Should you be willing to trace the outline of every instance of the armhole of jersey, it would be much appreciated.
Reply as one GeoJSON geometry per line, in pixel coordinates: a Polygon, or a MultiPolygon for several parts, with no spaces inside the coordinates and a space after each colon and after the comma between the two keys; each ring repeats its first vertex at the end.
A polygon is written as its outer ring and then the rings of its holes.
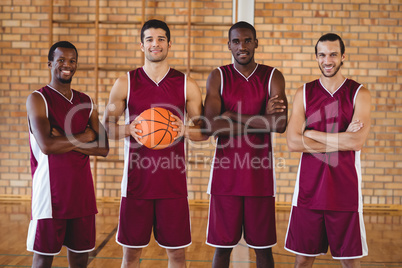
{"type": "MultiPolygon", "coordinates": [[[[48,107],[47,102],[43,94],[37,90],[32,93],[37,93],[43,98],[45,106],[46,112],[46,116],[48,119],[48,107]]],[[[33,133],[31,127],[29,117],[28,115],[27,118],[28,126],[30,133],[33,133]]]]}
{"type": "Polygon", "coordinates": [[[272,78],[274,73],[276,69],[275,66],[271,72],[270,77],[268,83],[268,97],[271,97],[271,88],[272,78]]]}
{"type": "MultiPolygon", "coordinates": [[[[186,106],[187,102],[187,76],[188,75],[184,74],[184,104],[183,115],[183,119],[186,120],[187,108],[187,104],[186,106]]],[[[186,146],[186,143],[185,144],[186,146]]]]}
{"type": "Polygon", "coordinates": [[[131,81],[130,76],[130,72],[127,72],[128,85],[127,92],[126,104],[125,115],[125,123],[127,124],[131,123],[128,121],[130,120],[129,117],[130,117],[128,107],[129,107],[128,103],[129,104],[130,93],[130,89],[131,85],[130,86],[131,81]]]}
{"type": "Polygon", "coordinates": [[[94,107],[94,103],[91,97],[88,96],[90,100],[91,104],[91,110],[89,115],[89,119],[90,118],[93,112],[94,107]]]}
{"type": "Polygon", "coordinates": [[[356,91],[356,92],[353,99],[353,109],[355,107],[356,99],[359,91],[363,85],[360,84],[360,85],[356,91]]]}
{"type": "Polygon", "coordinates": [[[220,70],[221,82],[221,86],[220,93],[222,97],[223,94],[223,83],[224,85],[223,77],[223,73],[220,67],[218,67],[219,72],[220,70]]]}
{"type": "Polygon", "coordinates": [[[303,89],[303,100],[304,110],[306,113],[306,84],[304,84],[303,89]]]}

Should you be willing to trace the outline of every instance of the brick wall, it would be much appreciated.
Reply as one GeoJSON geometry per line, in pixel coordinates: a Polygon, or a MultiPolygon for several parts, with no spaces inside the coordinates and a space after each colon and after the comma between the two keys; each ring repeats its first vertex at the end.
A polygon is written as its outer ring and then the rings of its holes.
{"type": "MultiPolygon", "coordinates": [[[[365,204],[401,205],[402,197],[401,164],[399,160],[401,154],[402,126],[401,56],[402,30],[400,17],[402,6],[400,0],[322,0],[318,1],[304,0],[290,1],[256,0],[255,18],[259,47],[256,52],[256,61],[274,66],[283,72],[286,80],[286,92],[291,106],[296,89],[306,82],[317,78],[320,74],[314,59],[314,44],[323,33],[335,32],[341,35],[345,41],[347,58],[342,71],[344,75],[363,83],[371,92],[373,98],[372,113],[372,129],[362,153],[363,175],[363,194],[365,204]]],[[[0,9],[1,28],[0,59],[0,195],[30,196],[31,179],[29,164],[29,153],[25,101],[29,93],[48,83],[47,55],[49,47],[49,0],[3,0],[0,9]]],[[[99,52],[99,87],[95,89],[95,27],[93,23],[74,23],[74,21],[95,21],[95,0],[80,1],[54,0],[53,42],[60,40],[69,40],[77,46],[79,53],[79,69],[73,81],[73,87],[95,97],[98,89],[97,103],[102,116],[112,86],[116,78],[142,65],[142,54],[139,49],[139,30],[141,26],[142,10],[141,1],[100,1],[99,52]]],[[[214,68],[231,62],[231,56],[227,48],[227,32],[232,19],[232,0],[227,0],[212,1],[192,1],[191,49],[190,53],[191,75],[198,83],[205,97],[205,85],[209,72],[214,68]]],[[[144,19],[156,18],[163,19],[170,25],[173,45],[169,55],[172,66],[185,72],[187,67],[187,28],[188,0],[152,1],[147,0],[144,19]]],[[[188,186],[190,199],[207,200],[206,190],[208,182],[209,168],[214,149],[213,140],[201,143],[188,143],[188,186]]],[[[97,192],[98,197],[119,197],[123,152],[122,142],[111,141],[111,151],[106,159],[99,158],[96,164],[97,192]]],[[[285,135],[276,134],[275,138],[278,202],[291,202],[299,157],[299,153],[290,153],[287,149],[285,135]]]]}

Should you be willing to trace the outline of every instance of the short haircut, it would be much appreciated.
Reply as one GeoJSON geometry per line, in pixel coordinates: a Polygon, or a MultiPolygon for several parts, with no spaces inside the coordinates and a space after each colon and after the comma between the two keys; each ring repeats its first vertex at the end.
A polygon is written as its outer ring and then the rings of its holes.
{"type": "Polygon", "coordinates": [[[148,29],[152,28],[157,29],[162,29],[166,32],[166,36],[169,43],[170,41],[170,32],[169,28],[165,22],[159,20],[153,19],[151,20],[147,20],[149,21],[145,22],[141,30],[141,42],[144,43],[144,32],[148,29]]]}
{"type": "Polygon", "coordinates": [[[71,48],[75,50],[77,59],[78,59],[78,52],[75,46],[71,43],[67,41],[59,41],[52,45],[50,49],[49,50],[48,57],[48,61],[53,61],[54,57],[54,52],[58,47],[67,48],[71,48]]]}
{"type": "Polygon", "coordinates": [[[341,54],[342,56],[345,52],[345,46],[343,41],[341,37],[338,35],[334,33],[328,33],[324,35],[320,37],[320,38],[317,42],[315,46],[315,55],[317,55],[317,47],[319,42],[330,41],[334,41],[339,40],[341,50],[341,54]]]}
{"type": "Polygon", "coordinates": [[[244,21],[240,21],[231,26],[231,28],[229,30],[228,34],[229,42],[231,39],[231,31],[235,29],[242,28],[250,29],[252,31],[254,39],[257,39],[256,35],[256,31],[254,27],[250,24],[244,21]]]}

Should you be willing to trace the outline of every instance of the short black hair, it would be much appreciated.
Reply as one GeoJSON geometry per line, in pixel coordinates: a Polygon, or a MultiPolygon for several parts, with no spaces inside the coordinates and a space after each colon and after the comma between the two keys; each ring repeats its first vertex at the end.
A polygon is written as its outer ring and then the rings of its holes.
{"type": "Polygon", "coordinates": [[[242,28],[250,29],[252,32],[255,40],[256,39],[257,39],[256,35],[256,31],[253,25],[252,25],[247,22],[243,21],[236,22],[238,23],[233,24],[229,30],[228,34],[229,42],[231,38],[231,31],[235,29],[242,28]]]}
{"type": "Polygon", "coordinates": [[[67,41],[59,41],[52,45],[50,49],[49,50],[48,57],[48,61],[53,61],[54,57],[54,51],[59,47],[67,48],[71,48],[75,50],[77,59],[78,59],[78,52],[75,46],[71,43],[67,41]]]}
{"type": "Polygon", "coordinates": [[[141,41],[143,44],[144,40],[144,32],[148,29],[152,28],[157,29],[163,29],[166,33],[167,41],[170,42],[170,30],[166,23],[160,20],[155,19],[151,19],[144,23],[144,24],[141,30],[141,41]]]}
{"type": "Polygon", "coordinates": [[[341,37],[338,35],[334,33],[328,33],[324,35],[320,37],[320,38],[317,42],[315,46],[315,55],[317,55],[317,47],[319,42],[330,41],[334,41],[339,40],[341,51],[341,55],[344,55],[345,51],[345,46],[343,41],[341,37]]]}

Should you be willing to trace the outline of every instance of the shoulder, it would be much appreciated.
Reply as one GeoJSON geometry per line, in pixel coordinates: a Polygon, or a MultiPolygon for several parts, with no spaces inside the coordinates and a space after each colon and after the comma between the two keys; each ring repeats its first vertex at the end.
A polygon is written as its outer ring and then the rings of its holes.
{"type": "Polygon", "coordinates": [[[221,83],[221,69],[219,69],[223,67],[221,67],[214,69],[209,75],[207,81],[207,90],[212,86],[219,86],[221,83]]]}

